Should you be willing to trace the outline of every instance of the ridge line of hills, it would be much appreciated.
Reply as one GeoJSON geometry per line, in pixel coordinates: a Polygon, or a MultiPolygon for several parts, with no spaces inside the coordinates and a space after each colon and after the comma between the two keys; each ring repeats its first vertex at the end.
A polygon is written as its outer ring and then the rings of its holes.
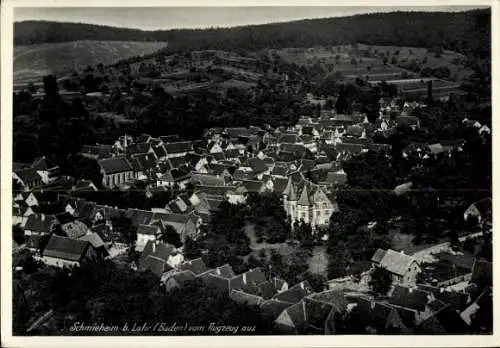
{"type": "Polygon", "coordinates": [[[461,51],[486,45],[485,50],[489,50],[491,9],[477,9],[463,12],[397,12],[362,14],[350,16],[318,19],[307,19],[295,21],[223,28],[191,29],[147,30],[78,23],[42,21],[24,21],[14,23],[14,46],[87,40],[126,41],[157,41],[168,42],[171,49],[183,50],[194,49],[231,49],[239,47],[251,50],[267,48],[326,46],[348,44],[355,42],[370,44],[427,47],[438,45],[450,50],[461,51]]]}

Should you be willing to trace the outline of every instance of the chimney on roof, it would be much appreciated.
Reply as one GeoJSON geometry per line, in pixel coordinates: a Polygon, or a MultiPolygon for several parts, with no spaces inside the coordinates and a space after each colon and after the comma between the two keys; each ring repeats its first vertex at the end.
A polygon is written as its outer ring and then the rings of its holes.
{"type": "Polygon", "coordinates": [[[41,221],[45,221],[45,214],[41,214],[41,221]]]}
{"type": "Polygon", "coordinates": [[[244,273],[243,274],[243,283],[246,284],[247,284],[247,276],[246,272],[244,273]]]}
{"type": "Polygon", "coordinates": [[[404,255],[405,255],[405,254],[404,250],[401,250],[400,253],[404,255]]]}
{"type": "Polygon", "coordinates": [[[156,249],[156,242],[152,244],[152,252],[155,253],[156,249]]]}

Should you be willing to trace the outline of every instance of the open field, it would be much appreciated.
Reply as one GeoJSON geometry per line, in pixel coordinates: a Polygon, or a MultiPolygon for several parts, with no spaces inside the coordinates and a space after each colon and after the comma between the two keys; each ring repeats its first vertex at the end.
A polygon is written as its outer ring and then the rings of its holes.
{"type": "Polygon", "coordinates": [[[24,46],[18,46],[14,48],[14,83],[25,83],[35,81],[39,81],[42,76],[49,74],[60,74],[84,68],[89,65],[96,65],[100,63],[106,65],[111,64],[117,61],[135,56],[140,56],[152,53],[166,46],[166,42],[140,42],[118,41],[77,41],[73,42],[40,44],[24,46]]]}
{"type": "MultiPolygon", "coordinates": [[[[447,67],[450,71],[450,79],[456,81],[452,86],[458,86],[463,79],[470,75],[471,71],[463,67],[464,56],[456,52],[444,50],[438,58],[433,51],[424,48],[389,46],[371,46],[359,44],[343,46],[303,48],[289,48],[270,52],[278,55],[289,63],[293,63],[302,66],[310,67],[318,64],[330,75],[334,74],[340,78],[353,81],[356,77],[362,77],[371,82],[402,80],[408,77],[418,78],[419,74],[402,68],[399,66],[414,61],[421,68],[432,68],[447,67]],[[384,65],[383,58],[384,54],[388,61],[384,65]]],[[[455,91],[456,87],[449,89],[455,91]]],[[[436,92],[449,92],[444,90],[436,92]]],[[[434,88],[440,88],[437,84],[434,88]]]]}

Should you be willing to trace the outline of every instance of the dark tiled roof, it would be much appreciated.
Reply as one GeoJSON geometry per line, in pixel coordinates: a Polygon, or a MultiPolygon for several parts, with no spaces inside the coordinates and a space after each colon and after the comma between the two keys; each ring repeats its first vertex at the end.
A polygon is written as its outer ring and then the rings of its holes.
{"type": "Polygon", "coordinates": [[[154,215],[154,213],[150,211],[141,210],[137,209],[128,209],[125,214],[126,217],[132,220],[132,225],[137,227],[138,226],[142,224],[148,225],[151,221],[154,215]]]}
{"type": "Polygon", "coordinates": [[[162,146],[154,146],[153,149],[154,152],[157,157],[158,158],[162,158],[167,156],[167,154],[165,148],[162,146]]]}
{"type": "Polygon", "coordinates": [[[277,192],[278,194],[282,194],[285,189],[288,182],[288,179],[286,178],[278,178],[274,179],[274,192],[277,192]]]}
{"type": "Polygon", "coordinates": [[[275,299],[270,299],[261,303],[260,307],[265,316],[270,317],[268,318],[276,319],[284,310],[292,305],[292,303],[287,302],[275,299]]]}
{"type": "Polygon", "coordinates": [[[165,149],[168,154],[172,154],[188,152],[192,152],[193,150],[193,143],[189,141],[185,141],[181,142],[176,142],[168,143],[164,144],[165,149]]]}
{"type": "Polygon", "coordinates": [[[262,297],[266,300],[267,300],[273,297],[276,293],[276,288],[272,281],[266,281],[260,284],[259,285],[259,292],[262,297]]]}
{"type": "Polygon", "coordinates": [[[264,161],[259,159],[260,158],[249,158],[248,161],[248,163],[254,172],[254,173],[258,174],[264,172],[268,170],[268,168],[264,161]]]}
{"type": "Polygon", "coordinates": [[[435,295],[436,298],[444,303],[449,304],[452,308],[461,312],[467,307],[468,300],[469,298],[469,294],[460,292],[452,291],[443,291],[436,294],[435,295]]]}
{"type": "Polygon", "coordinates": [[[306,296],[312,294],[313,290],[308,281],[304,281],[293,286],[287,290],[280,293],[276,294],[273,298],[287,302],[296,303],[306,296]]]}
{"type": "Polygon", "coordinates": [[[167,161],[169,161],[171,165],[171,168],[178,168],[188,163],[188,160],[186,156],[182,156],[184,157],[177,157],[171,158],[167,161]]]}
{"type": "Polygon", "coordinates": [[[192,272],[188,270],[185,271],[177,272],[172,275],[168,280],[173,279],[179,286],[183,286],[184,284],[185,283],[191,281],[195,279],[195,274],[192,272]]]}
{"type": "Polygon", "coordinates": [[[150,153],[140,153],[142,154],[137,154],[132,156],[132,160],[131,161],[136,171],[141,171],[148,170],[156,166],[156,156],[150,153]]]}
{"type": "Polygon", "coordinates": [[[230,296],[234,301],[242,304],[251,305],[260,305],[264,300],[261,296],[253,295],[254,294],[249,294],[245,292],[237,290],[232,290],[230,294],[230,296]]]}
{"type": "Polygon", "coordinates": [[[148,241],[145,246],[142,252],[139,262],[140,268],[147,257],[152,256],[158,258],[162,260],[166,263],[171,255],[173,255],[175,251],[175,247],[167,243],[157,243],[152,241],[148,241]]]}
{"type": "Polygon", "coordinates": [[[292,133],[286,133],[288,134],[283,134],[279,137],[278,142],[278,143],[285,144],[293,144],[301,142],[301,141],[300,137],[296,134],[292,133]]]}
{"type": "Polygon", "coordinates": [[[339,143],[337,144],[336,145],[336,151],[339,152],[344,152],[344,151],[348,153],[357,154],[361,153],[363,149],[363,145],[359,144],[345,143],[339,143]]]}
{"type": "Polygon", "coordinates": [[[183,262],[182,264],[177,267],[180,270],[188,270],[192,272],[197,275],[203,273],[207,271],[207,268],[205,264],[202,260],[201,258],[196,258],[198,259],[195,259],[183,262]]]}
{"type": "Polygon", "coordinates": [[[90,244],[88,241],[85,241],[52,235],[49,240],[43,252],[43,256],[58,258],[71,261],[80,261],[80,260],[90,244]]]}
{"type": "Polygon", "coordinates": [[[246,192],[255,193],[260,193],[264,188],[264,184],[262,181],[252,180],[244,180],[241,185],[245,190],[246,192]]]}
{"type": "Polygon", "coordinates": [[[114,158],[103,159],[98,161],[98,163],[104,172],[109,175],[110,174],[120,173],[124,172],[131,171],[133,170],[132,166],[128,160],[124,157],[112,157],[114,158]]]}
{"type": "Polygon", "coordinates": [[[59,167],[58,166],[44,156],[34,160],[31,165],[31,168],[33,168],[37,170],[47,170],[55,168],[59,167]]]}
{"type": "Polygon", "coordinates": [[[450,306],[448,305],[442,308],[436,313],[430,317],[419,324],[416,329],[417,333],[434,334],[462,334],[468,331],[468,326],[460,316],[461,315],[450,306]]]}
{"type": "Polygon", "coordinates": [[[83,241],[88,241],[96,249],[101,247],[104,246],[104,242],[101,238],[98,233],[89,233],[91,234],[87,234],[79,239],[83,241]]]}
{"type": "Polygon", "coordinates": [[[442,252],[436,255],[439,259],[444,261],[448,261],[457,266],[465,269],[472,270],[472,269],[474,265],[474,256],[471,254],[467,253],[459,255],[454,255],[448,252],[442,252]]]}
{"type": "Polygon", "coordinates": [[[46,219],[42,221],[42,217],[40,217],[34,214],[31,214],[27,219],[25,226],[24,225],[25,230],[32,231],[38,233],[49,233],[51,229],[51,225],[50,221],[46,219]]]}
{"type": "Polygon", "coordinates": [[[331,304],[338,312],[344,312],[347,308],[348,303],[345,297],[344,292],[337,290],[328,290],[322,292],[311,295],[309,297],[314,300],[323,302],[331,304]]]}
{"type": "Polygon", "coordinates": [[[233,138],[237,138],[240,136],[249,136],[255,134],[255,132],[247,128],[241,127],[237,127],[233,128],[226,128],[225,131],[226,134],[230,136],[229,137],[233,138]]]}
{"type": "Polygon", "coordinates": [[[139,269],[142,270],[149,270],[151,271],[158,276],[160,276],[165,272],[171,269],[168,265],[164,260],[154,256],[149,255],[151,256],[148,256],[142,261],[139,269]]]}
{"type": "Polygon", "coordinates": [[[167,135],[165,136],[160,136],[160,140],[164,142],[165,143],[175,142],[179,140],[179,136],[177,135],[167,135]]]}
{"type": "Polygon", "coordinates": [[[16,174],[25,184],[34,182],[41,181],[41,177],[38,173],[36,169],[32,168],[26,168],[28,169],[24,169],[16,171],[15,172],[16,174]]]}
{"type": "Polygon", "coordinates": [[[83,144],[81,153],[89,155],[96,156],[99,158],[106,158],[111,156],[112,150],[112,145],[97,144],[95,145],[84,145],[83,144]]]}
{"type": "Polygon", "coordinates": [[[429,300],[426,292],[416,289],[412,289],[396,285],[393,291],[389,300],[389,303],[403,307],[413,309],[422,312],[424,311],[429,300]]]}
{"type": "Polygon", "coordinates": [[[149,143],[144,143],[134,143],[129,145],[126,149],[127,154],[131,155],[134,154],[142,154],[147,153],[149,152],[151,148],[151,144],[149,143]]]}

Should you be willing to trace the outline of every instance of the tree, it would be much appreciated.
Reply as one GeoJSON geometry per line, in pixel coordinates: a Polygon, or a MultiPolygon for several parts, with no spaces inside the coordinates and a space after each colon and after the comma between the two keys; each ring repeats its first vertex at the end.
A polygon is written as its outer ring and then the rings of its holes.
{"type": "Polygon", "coordinates": [[[55,100],[59,98],[59,90],[57,82],[56,76],[52,75],[48,75],[43,78],[44,89],[46,98],[50,99],[51,100],[55,100]]]}
{"type": "Polygon", "coordinates": [[[307,270],[304,274],[304,280],[308,281],[315,292],[321,292],[325,290],[326,284],[327,279],[323,276],[318,274],[314,274],[308,271],[307,270]]]}
{"type": "Polygon", "coordinates": [[[344,277],[350,272],[348,272],[351,262],[352,257],[344,242],[340,242],[335,246],[329,248],[328,278],[333,279],[337,278],[344,277]]]}
{"type": "Polygon", "coordinates": [[[188,236],[185,241],[183,249],[183,255],[188,259],[193,259],[197,258],[201,256],[201,252],[200,248],[199,243],[188,236]]]}
{"type": "Polygon", "coordinates": [[[380,296],[385,296],[391,288],[392,281],[392,277],[390,273],[385,269],[381,267],[376,267],[371,273],[370,279],[368,283],[370,287],[373,292],[380,296]]]}
{"type": "Polygon", "coordinates": [[[25,243],[25,235],[24,230],[19,226],[21,225],[15,225],[12,227],[13,241],[14,241],[19,245],[21,245],[25,243]]]}
{"type": "Polygon", "coordinates": [[[339,114],[345,114],[349,113],[349,105],[346,94],[345,87],[346,86],[342,86],[341,90],[338,96],[335,106],[336,112],[339,114]]]}
{"type": "Polygon", "coordinates": [[[443,52],[443,50],[442,46],[438,45],[435,45],[432,50],[432,51],[434,54],[436,58],[440,58],[443,52]]]}
{"type": "Polygon", "coordinates": [[[168,243],[176,247],[178,247],[182,246],[182,242],[180,236],[177,232],[174,227],[170,225],[166,225],[162,234],[160,237],[160,240],[166,243],[168,243]]]}

